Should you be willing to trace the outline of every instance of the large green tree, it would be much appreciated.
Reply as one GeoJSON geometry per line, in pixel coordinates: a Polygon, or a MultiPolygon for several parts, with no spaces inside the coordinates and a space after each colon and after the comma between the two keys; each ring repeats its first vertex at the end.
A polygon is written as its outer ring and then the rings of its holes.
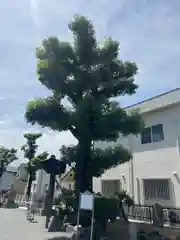
{"type": "Polygon", "coordinates": [[[100,148],[96,153],[100,156],[108,156],[105,161],[98,162],[97,158],[92,155],[92,146],[95,141],[116,141],[120,133],[125,136],[131,134],[139,134],[141,127],[141,118],[136,114],[127,113],[119,104],[119,96],[130,95],[134,94],[138,87],[134,80],[137,70],[136,64],[131,62],[124,62],[119,59],[119,43],[110,38],[105,39],[103,43],[99,44],[95,35],[95,30],[91,22],[83,16],[75,16],[73,20],[69,23],[69,28],[73,35],[73,43],[60,41],[55,37],[51,37],[47,38],[42,42],[42,46],[38,47],[36,52],[37,60],[37,72],[39,81],[51,91],[51,96],[44,98],[38,98],[28,103],[25,117],[29,123],[33,124],[37,123],[42,126],[58,131],[65,131],[69,130],[78,141],[76,149],[77,155],[75,162],[76,178],[76,186],[77,192],[86,190],[91,187],[92,177],[89,173],[89,166],[92,161],[94,165],[99,165],[98,169],[99,174],[105,169],[129,160],[130,156],[129,152],[121,146],[115,147],[105,151],[105,155],[100,148]],[[112,159],[112,154],[117,156],[114,162],[112,159]]]}
{"type": "Polygon", "coordinates": [[[38,167],[37,166],[40,161],[43,161],[47,159],[48,155],[46,152],[44,152],[36,156],[36,151],[37,153],[38,146],[36,142],[42,135],[41,133],[27,133],[23,135],[26,140],[26,144],[21,147],[21,149],[24,153],[24,157],[29,160],[28,161],[26,169],[29,175],[27,187],[27,193],[26,191],[27,199],[29,199],[30,198],[31,190],[32,183],[36,176],[36,172],[38,169],[38,167]]]}
{"type": "Polygon", "coordinates": [[[0,146],[0,178],[1,178],[4,172],[5,172],[8,165],[18,159],[16,155],[17,154],[17,150],[13,148],[9,149],[10,148],[6,148],[2,146],[0,146]]]}

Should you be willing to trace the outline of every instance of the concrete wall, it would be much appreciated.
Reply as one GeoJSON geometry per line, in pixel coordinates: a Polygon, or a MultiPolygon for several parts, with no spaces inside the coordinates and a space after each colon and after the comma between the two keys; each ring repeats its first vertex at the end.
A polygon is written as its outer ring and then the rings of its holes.
{"type": "Polygon", "coordinates": [[[47,188],[48,188],[49,180],[49,174],[48,174],[43,170],[38,170],[36,173],[36,179],[37,180],[33,181],[31,192],[34,193],[38,194],[37,195],[37,197],[41,197],[44,193],[47,188]]]}
{"type": "Polygon", "coordinates": [[[136,239],[134,235],[136,234],[131,231],[134,230],[139,231],[143,231],[147,233],[152,232],[158,232],[167,239],[180,239],[180,230],[178,229],[174,229],[167,227],[161,228],[157,228],[152,225],[152,224],[129,222],[129,223],[125,221],[119,220],[115,220],[117,221],[108,224],[107,227],[108,236],[113,240],[119,240],[121,235],[122,240],[123,239],[130,240],[136,239]]]}
{"type": "MultiPolygon", "coordinates": [[[[125,139],[121,138],[118,139],[117,143],[122,143],[126,147],[132,151],[133,155],[133,163],[126,163],[115,168],[109,170],[102,175],[100,179],[94,179],[93,184],[94,190],[97,192],[101,191],[101,180],[106,179],[119,179],[121,182],[122,188],[128,191],[130,195],[133,195],[136,203],[144,204],[145,202],[142,181],[147,178],[152,179],[162,178],[166,178],[170,179],[171,183],[171,200],[167,202],[161,202],[161,204],[166,205],[176,206],[180,207],[180,105],[175,105],[168,108],[161,109],[157,111],[146,113],[142,115],[144,119],[146,126],[150,126],[158,124],[163,124],[164,140],[157,142],[145,144],[141,144],[140,136],[131,136],[125,139]]],[[[104,143],[97,143],[97,146],[104,148],[110,144],[104,143]]]]}
{"type": "Polygon", "coordinates": [[[27,163],[23,163],[21,164],[20,164],[17,170],[17,175],[16,173],[17,178],[23,181],[27,181],[28,179],[28,173],[26,169],[27,165],[27,163]]]}
{"type": "Polygon", "coordinates": [[[16,192],[17,195],[24,195],[27,183],[27,182],[21,180],[17,178],[16,178],[14,182],[14,188],[16,192]]]}
{"type": "MultiPolygon", "coordinates": [[[[42,197],[47,189],[48,189],[49,183],[50,175],[48,174],[43,170],[38,170],[36,173],[36,179],[37,180],[33,181],[31,192],[32,194],[35,193],[36,193],[37,198],[42,197]]],[[[55,185],[55,189],[54,196],[57,197],[61,192],[61,190],[57,187],[59,186],[55,185]]]]}

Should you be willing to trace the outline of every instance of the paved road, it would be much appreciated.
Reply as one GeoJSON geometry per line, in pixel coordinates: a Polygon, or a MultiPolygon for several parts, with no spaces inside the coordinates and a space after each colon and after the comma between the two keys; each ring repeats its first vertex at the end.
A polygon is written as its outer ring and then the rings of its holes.
{"type": "Polygon", "coordinates": [[[32,223],[28,222],[25,218],[25,210],[19,209],[0,209],[0,240],[44,240],[57,239],[59,238],[54,238],[62,235],[62,233],[49,233],[45,230],[44,225],[44,220],[46,220],[42,217],[36,217],[37,221],[36,223],[32,223]]]}

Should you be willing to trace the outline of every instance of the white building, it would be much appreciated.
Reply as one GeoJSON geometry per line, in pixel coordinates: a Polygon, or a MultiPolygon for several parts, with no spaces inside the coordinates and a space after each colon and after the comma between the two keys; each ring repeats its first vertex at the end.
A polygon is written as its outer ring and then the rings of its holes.
{"type": "MultiPolygon", "coordinates": [[[[36,172],[36,179],[37,180],[33,181],[31,191],[31,195],[36,194],[37,198],[39,198],[43,197],[45,192],[48,190],[50,175],[45,172],[45,171],[41,169],[36,172]]],[[[61,193],[61,189],[59,189],[59,187],[56,182],[55,184],[55,188],[54,197],[56,197],[61,193]]]]}
{"type": "Polygon", "coordinates": [[[49,182],[49,174],[48,174],[43,170],[38,170],[36,173],[36,180],[34,181],[33,182],[31,190],[32,194],[35,193],[36,193],[38,198],[43,196],[43,195],[48,188],[49,182]]]}
{"type": "MultiPolygon", "coordinates": [[[[117,167],[109,170],[102,175],[101,178],[93,180],[94,192],[101,192],[107,195],[113,195],[117,190],[124,189],[133,197],[136,203],[141,204],[153,204],[158,202],[165,206],[175,206],[180,207],[180,88],[166,93],[144,101],[126,108],[127,111],[138,111],[142,116],[145,122],[145,130],[140,136],[130,136],[127,138],[119,138],[117,143],[121,143],[133,152],[133,160],[117,167]]],[[[98,145],[104,148],[108,146],[108,143],[98,143],[98,145]]]]}
{"type": "Polygon", "coordinates": [[[14,184],[16,177],[16,168],[12,167],[9,166],[6,171],[5,171],[0,179],[0,191],[5,190],[11,189],[10,188],[13,183],[14,184]]]}

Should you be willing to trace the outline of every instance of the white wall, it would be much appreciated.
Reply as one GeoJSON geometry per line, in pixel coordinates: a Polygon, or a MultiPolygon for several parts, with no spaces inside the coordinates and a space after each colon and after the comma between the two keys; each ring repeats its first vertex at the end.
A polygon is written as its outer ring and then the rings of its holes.
{"type": "Polygon", "coordinates": [[[36,193],[37,195],[37,197],[41,197],[44,193],[48,186],[49,182],[49,174],[47,174],[44,170],[40,169],[42,170],[38,170],[36,173],[36,180],[34,181],[33,182],[31,190],[31,193],[36,193]]]}
{"type": "MultiPolygon", "coordinates": [[[[140,136],[131,136],[128,142],[126,138],[122,141],[122,137],[118,142],[124,142],[123,145],[131,149],[133,153],[133,175],[131,169],[131,163],[126,163],[117,167],[107,171],[106,173],[102,175],[101,179],[120,179],[123,187],[126,190],[132,195],[133,194],[132,181],[133,179],[134,193],[134,198],[137,203],[144,204],[144,197],[142,185],[142,179],[147,178],[167,178],[171,179],[172,185],[172,193],[173,199],[170,204],[180,207],[180,153],[179,149],[180,143],[180,105],[176,106],[156,112],[146,113],[143,117],[145,122],[147,126],[150,126],[158,124],[163,124],[164,136],[164,141],[146,144],[141,144],[140,136]],[[126,180],[126,184],[122,178],[123,173],[126,180]],[[177,172],[176,177],[174,174],[177,172]]],[[[94,190],[97,192],[101,190],[101,183],[100,179],[94,179],[94,190]]],[[[101,146],[105,148],[105,144],[101,146]]]]}
{"type": "MultiPolygon", "coordinates": [[[[31,192],[31,194],[35,193],[37,197],[38,198],[43,196],[45,192],[45,190],[47,190],[49,185],[50,175],[45,172],[45,171],[41,169],[36,172],[36,179],[37,180],[33,181],[31,192]]],[[[61,192],[61,190],[56,188],[56,183],[55,185],[55,189],[54,196],[57,197],[61,192]]]]}
{"type": "MultiPolygon", "coordinates": [[[[120,179],[121,183],[121,188],[127,190],[130,195],[132,191],[131,180],[131,170],[130,172],[131,167],[131,163],[129,162],[128,162],[111,169],[110,169],[104,173],[101,177],[102,180],[115,180],[120,179]]],[[[130,149],[130,143],[128,138],[124,138],[120,136],[117,141],[116,143],[117,145],[120,144],[127,148],[128,149],[130,149]]],[[[101,192],[101,180],[98,178],[94,178],[93,181],[93,188],[95,192],[101,192]]],[[[108,147],[112,147],[114,144],[114,142],[97,142],[96,144],[96,148],[102,148],[104,149],[108,147]]]]}
{"type": "Polygon", "coordinates": [[[17,170],[17,176],[16,174],[17,178],[19,178],[20,180],[27,181],[28,179],[28,173],[26,167],[27,167],[27,163],[24,163],[20,164],[17,170]]]}
{"type": "Polygon", "coordinates": [[[71,189],[73,189],[74,185],[74,183],[72,181],[68,180],[62,180],[61,183],[60,183],[62,188],[71,189]]]}

